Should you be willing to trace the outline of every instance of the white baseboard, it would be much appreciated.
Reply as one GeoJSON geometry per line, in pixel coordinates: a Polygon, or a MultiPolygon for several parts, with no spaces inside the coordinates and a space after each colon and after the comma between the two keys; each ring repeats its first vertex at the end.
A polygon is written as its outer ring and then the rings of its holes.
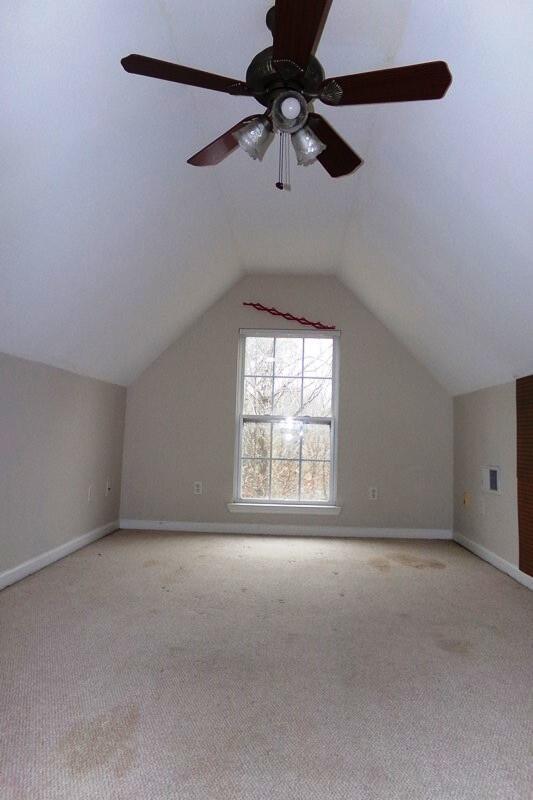
{"type": "Polygon", "coordinates": [[[347,538],[426,539],[452,540],[453,536],[452,531],[447,529],[387,528],[368,528],[316,525],[280,524],[246,523],[230,523],[121,519],[119,528],[127,530],[158,531],[169,531],[199,533],[253,534],[258,535],[337,537],[347,538]]]}
{"type": "Polygon", "coordinates": [[[118,529],[119,525],[118,520],[112,522],[81,535],[69,541],[35,557],[26,561],[22,564],[0,573],[0,590],[61,559],[73,552],[89,544],[118,529]]]}
{"type": "Polygon", "coordinates": [[[454,532],[453,538],[459,544],[490,564],[511,577],[531,590],[533,590],[533,578],[520,570],[519,568],[481,545],[467,538],[458,532],[454,532]]]}

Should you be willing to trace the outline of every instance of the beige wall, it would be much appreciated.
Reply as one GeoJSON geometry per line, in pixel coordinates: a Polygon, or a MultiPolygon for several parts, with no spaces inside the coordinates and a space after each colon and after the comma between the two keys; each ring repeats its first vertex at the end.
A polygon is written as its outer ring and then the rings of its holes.
{"type": "Polygon", "coordinates": [[[211,522],[296,523],[372,527],[452,528],[452,399],[434,379],[356,299],[347,288],[332,277],[247,276],[214,305],[128,389],[121,517],[127,519],[211,522]],[[338,517],[282,517],[278,515],[232,515],[225,507],[232,497],[238,328],[290,328],[299,327],[241,306],[248,299],[338,325],[342,332],[340,343],[340,405],[338,483],[338,502],[344,508],[338,517]],[[204,495],[193,495],[193,481],[204,481],[204,495]],[[379,487],[379,500],[368,500],[368,487],[379,487]]]}
{"type": "Polygon", "coordinates": [[[118,518],[126,389],[0,353],[0,573],[118,518]],[[109,475],[112,486],[111,494],[104,498],[105,482],[109,475]],[[93,485],[92,500],[88,503],[88,486],[93,485]]]}
{"type": "Polygon", "coordinates": [[[484,547],[514,565],[518,565],[518,532],[516,458],[516,390],[514,382],[455,397],[454,403],[454,486],[455,530],[475,543],[484,547]],[[481,467],[494,465],[502,467],[502,491],[500,495],[483,492],[481,488],[481,467]],[[471,495],[470,504],[464,505],[463,500],[465,491],[471,495]]]}

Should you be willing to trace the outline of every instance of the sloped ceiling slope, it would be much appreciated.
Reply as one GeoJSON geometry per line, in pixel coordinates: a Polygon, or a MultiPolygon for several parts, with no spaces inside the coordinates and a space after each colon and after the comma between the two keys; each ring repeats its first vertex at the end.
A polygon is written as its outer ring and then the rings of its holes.
{"type": "Polygon", "coordinates": [[[0,29],[0,74],[2,189],[0,225],[0,350],[105,379],[128,384],[245,271],[336,272],[449,389],[458,392],[511,379],[513,375],[533,371],[531,232],[528,219],[531,180],[527,112],[531,75],[527,76],[531,18],[530,4],[415,0],[334,0],[318,55],[330,75],[440,58],[448,60],[456,80],[444,102],[322,110],[367,163],[355,175],[333,182],[319,166],[293,170],[293,191],[276,192],[276,154],[274,146],[260,165],[239,151],[215,169],[196,169],[185,164],[191,154],[259,106],[251,98],[237,98],[125,74],[120,57],[134,51],[241,78],[251,58],[272,41],[263,21],[269,0],[236,0],[222,5],[214,0],[117,0],[65,3],[7,0],[0,29]]]}
{"type": "Polygon", "coordinates": [[[438,103],[398,105],[376,109],[374,137],[365,169],[360,175],[359,202],[350,223],[343,256],[342,277],[365,303],[454,394],[508,381],[533,371],[533,207],[532,108],[533,62],[530,55],[533,36],[533,4],[519,0],[503,4],[478,0],[436,3],[419,0],[413,3],[404,41],[397,55],[397,63],[428,60],[438,55],[449,61],[455,80],[446,98],[438,103]]]}
{"type": "MultiPolygon", "coordinates": [[[[130,77],[121,68],[120,57],[138,49],[174,61],[177,55],[167,17],[158,3],[91,0],[91,2],[13,2],[3,7],[0,46],[3,118],[1,128],[2,187],[1,238],[0,350],[120,383],[128,383],[175,338],[177,334],[238,277],[239,267],[230,223],[214,175],[186,166],[185,160],[202,139],[191,90],[159,81],[130,77]]],[[[183,42],[202,41],[206,26],[193,1],[184,6],[183,42]]]]}

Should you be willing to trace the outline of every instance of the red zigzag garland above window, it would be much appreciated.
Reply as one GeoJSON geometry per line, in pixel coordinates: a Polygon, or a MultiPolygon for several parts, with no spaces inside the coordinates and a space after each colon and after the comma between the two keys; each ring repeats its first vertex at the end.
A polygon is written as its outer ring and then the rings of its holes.
{"type": "Polygon", "coordinates": [[[309,320],[304,317],[297,317],[287,312],[282,312],[273,307],[269,308],[259,303],[247,302],[243,302],[243,306],[249,306],[259,311],[266,312],[274,316],[281,317],[289,321],[293,321],[305,326],[310,326],[319,330],[336,330],[336,325],[326,325],[319,321],[315,322],[309,320]]]}

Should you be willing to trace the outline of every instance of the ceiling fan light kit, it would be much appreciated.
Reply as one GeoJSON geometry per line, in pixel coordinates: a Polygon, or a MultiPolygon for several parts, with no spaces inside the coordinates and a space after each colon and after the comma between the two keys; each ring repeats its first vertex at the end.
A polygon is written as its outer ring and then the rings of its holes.
{"type": "Polygon", "coordinates": [[[239,145],[246,152],[255,160],[262,161],[265,153],[274,138],[274,134],[271,123],[267,116],[263,115],[250,123],[245,127],[237,131],[233,134],[236,138],[239,145]]]}
{"type": "MultiPolygon", "coordinates": [[[[245,118],[190,158],[187,163],[197,166],[211,166],[219,163],[239,146],[255,159],[261,161],[275,134],[280,134],[280,173],[288,174],[288,141],[290,136],[298,164],[305,166],[318,161],[332,178],[351,174],[363,161],[320,114],[315,113],[312,104],[317,100],[331,106],[402,102],[443,98],[453,78],[445,62],[438,61],[326,79],[324,70],[315,53],[333,0],[276,0],[275,6],[267,12],[266,24],[273,36],[273,45],[258,53],[249,65],[245,82],[136,54],[125,57],[120,61],[127,72],[237,95],[252,96],[266,108],[266,113],[245,118]]],[[[281,179],[275,186],[289,189],[289,183],[281,179]]]]}
{"type": "Polygon", "coordinates": [[[279,132],[292,134],[299,130],[306,123],[308,116],[308,111],[307,102],[304,96],[300,92],[289,90],[279,92],[273,99],[269,112],[273,121],[274,128],[279,132]]]}
{"type": "Polygon", "coordinates": [[[314,163],[321,154],[327,147],[308,126],[305,126],[291,136],[293,146],[296,154],[297,162],[298,166],[308,166],[314,163]]]}

